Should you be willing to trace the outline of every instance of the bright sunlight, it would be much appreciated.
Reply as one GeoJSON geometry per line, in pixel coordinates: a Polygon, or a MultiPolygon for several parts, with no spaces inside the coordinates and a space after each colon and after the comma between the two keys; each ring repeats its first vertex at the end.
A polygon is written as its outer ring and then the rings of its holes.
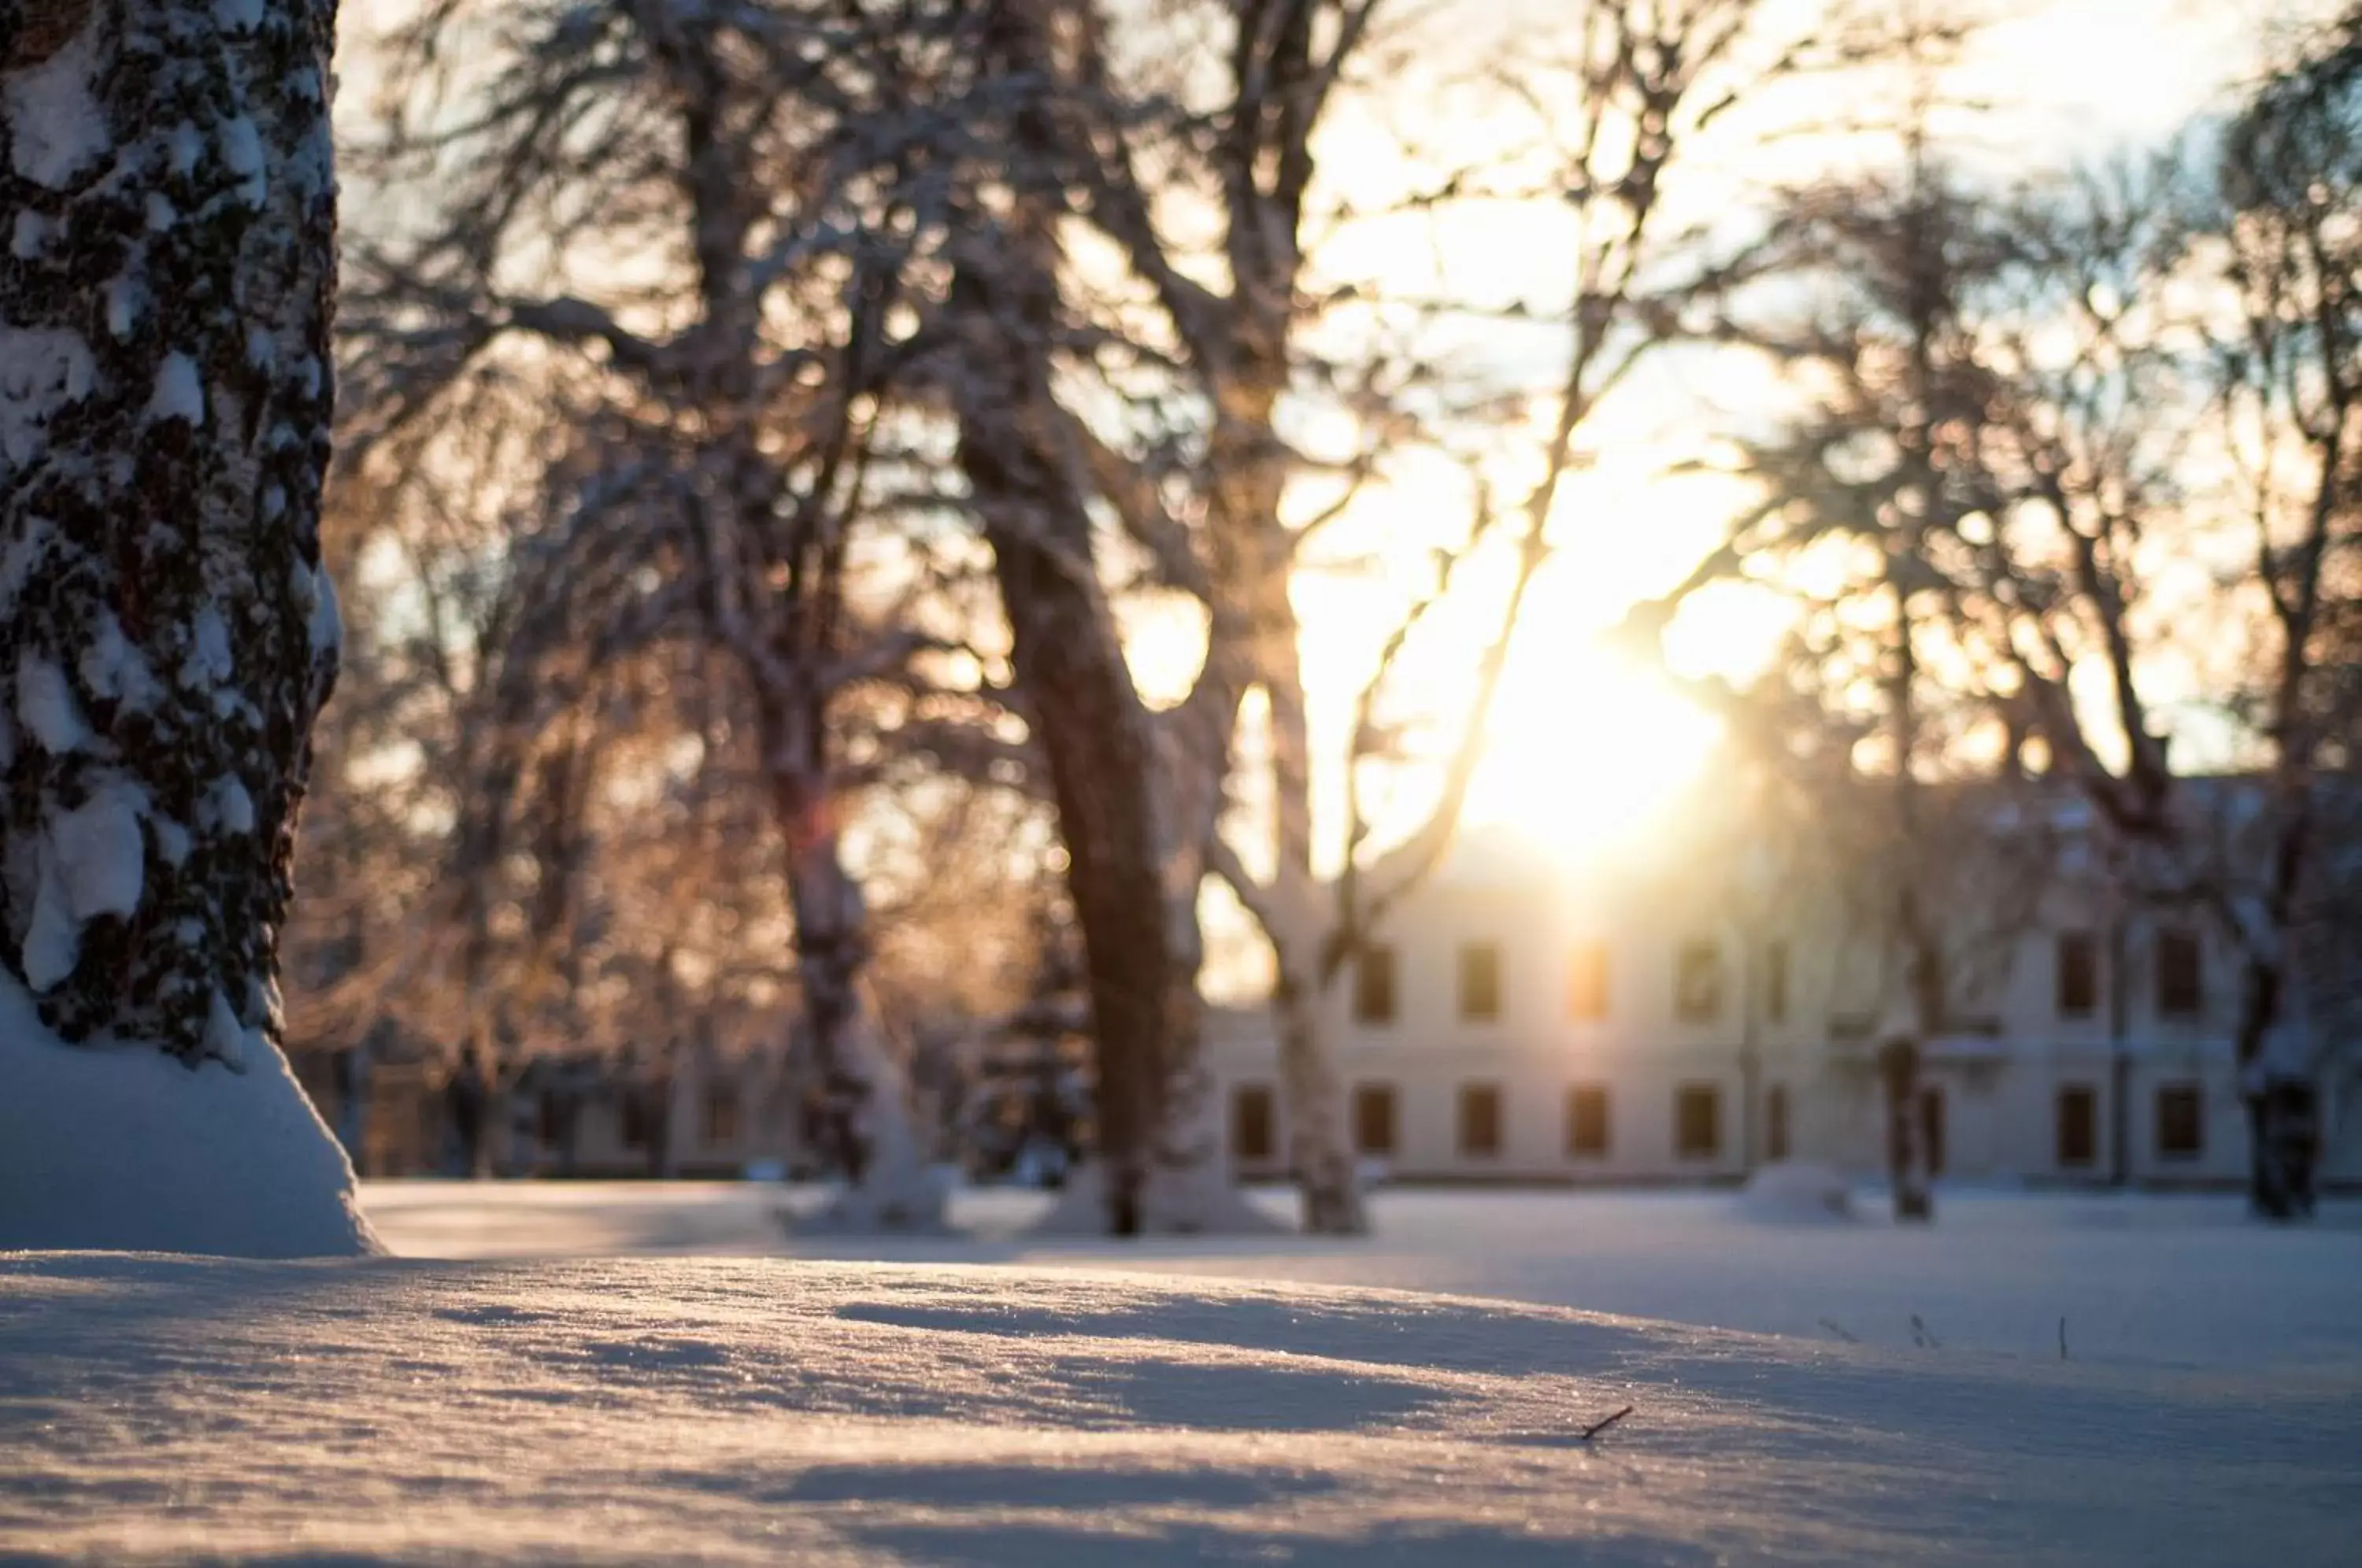
{"type": "Polygon", "coordinates": [[[1647,673],[1592,645],[1587,635],[1539,622],[1525,627],[1504,684],[1483,763],[1473,784],[1465,820],[1470,830],[1506,829],[1562,865],[1588,864],[1652,836],[1683,788],[1697,777],[1717,738],[1719,724],[1647,673]]]}

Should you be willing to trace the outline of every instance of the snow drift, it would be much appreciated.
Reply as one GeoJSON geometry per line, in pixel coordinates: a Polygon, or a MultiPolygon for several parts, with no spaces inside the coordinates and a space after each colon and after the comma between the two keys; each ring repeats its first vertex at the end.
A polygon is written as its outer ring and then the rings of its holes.
{"type": "Polygon", "coordinates": [[[1841,1172],[1827,1165],[1802,1163],[1782,1163],[1761,1166],[1748,1181],[1736,1200],[1738,1212],[1747,1219],[1768,1223],[1842,1223],[1854,1219],[1849,1185],[1841,1172]]]}
{"type": "MultiPolygon", "coordinates": [[[[1142,1198],[1142,1234],[1166,1237],[1208,1236],[1245,1237],[1285,1234],[1290,1228],[1261,1209],[1220,1170],[1202,1163],[1187,1170],[1153,1169],[1142,1198]]],[[[1108,1210],[1103,1167],[1092,1161],[1075,1167],[1032,1229],[1032,1234],[1043,1239],[1098,1237],[1107,1234],[1108,1210]]]]}
{"type": "Polygon", "coordinates": [[[2351,1371],[2279,1380],[1819,1345],[1554,1309],[1407,1294],[1010,1269],[710,1259],[455,1264],[382,1260],[313,1264],[52,1254],[0,1258],[0,1554],[99,1562],[1023,1565],[1286,1562],[1299,1568],[1519,1567],[1718,1562],[2235,1565],[2350,1564],[2362,1392],[2351,1371]]]}
{"type": "Polygon", "coordinates": [[[240,1073],[213,1063],[193,1070],[145,1046],[67,1046],[41,1023],[32,999],[20,986],[0,974],[0,1248],[145,1251],[265,1258],[367,1254],[383,1250],[359,1208],[351,1166],[275,1049],[251,1051],[240,1073]]]}

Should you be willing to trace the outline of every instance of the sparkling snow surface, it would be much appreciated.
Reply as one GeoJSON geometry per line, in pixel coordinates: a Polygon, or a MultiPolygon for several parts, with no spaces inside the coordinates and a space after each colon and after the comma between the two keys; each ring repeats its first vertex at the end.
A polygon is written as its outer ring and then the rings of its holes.
{"type": "Polygon", "coordinates": [[[53,1253],[0,1259],[0,1556],[36,1550],[103,1561],[712,1562],[1542,1564],[1750,1561],[2331,1564],[2352,1560],[2362,1402],[2348,1382],[2209,1376],[1820,1345],[1529,1307],[1316,1287],[990,1268],[727,1259],[450,1264],[397,1261],[294,1264],[53,1253]],[[1628,1404],[1634,1412],[1585,1444],[1583,1429],[1628,1404]]]}
{"type": "MultiPolygon", "coordinates": [[[[1762,1223],[1739,1196],[1721,1193],[1381,1190],[1373,1197],[1374,1238],[1327,1242],[1292,1234],[1120,1244],[1026,1233],[1048,1206],[1044,1196],[1005,1190],[961,1191],[950,1208],[958,1238],[789,1237],[778,1212],[816,1208],[817,1191],[726,1184],[364,1182],[362,1204],[397,1254],[453,1258],[785,1253],[826,1257],[1072,1265],[1433,1291],[1496,1297],[1815,1340],[1911,1349],[1931,1336],[1937,1349],[2056,1361],[2062,1316],[2072,1360],[2227,1370],[2340,1368],[2362,1379],[2362,1203],[2331,1201],[2312,1226],[2278,1231],[2248,1221],[2237,1197],[2130,1197],[1938,1192],[1939,1222],[1930,1230],[1898,1230],[1883,1219],[1883,1194],[1855,1194],[1860,1222],[1762,1223]]],[[[1293,1194],[1274,1188],[1255,1195],[1275,1216],[1293,1214],[1293,1194]]]]}
{"type": "Polygon", "coordinates": [[[635,1252],[643,1257],[263,1263],[114,1254],[0,1253],[0,1560],[801,1563],[1522,1565],[1787,1562],[2324,1565],[2355,1562],[2362,1490],[2362,1235],[2345,1210],[2304,1234],[2251,1230],[2226,1203],[1953,1198],[1937,1232],[1755,1223],[1716,1197],[1382,1194],[1377,1242],[1166,1242],[1146,1252],[1019,1239],[1041,1198],[962,1193],[953,1215],[982,1236],[867,1249],[996,1264],[677,1254],[781,1250],[778,1188],[374,1184],[363,1195],[386,1241],[408,1253],[635,1252]],[[1321,1275],[1601,1302],[1735,1323],[1824,1311],[1871,1343],[1753,1334],[1523,1304],[1288,1282],[1321,1275]],[[2053,1342],[2003,1344],[2038,1311],[2053,1342]],[[2057,1359],[2055,1307],[2069,1313],[2071,1361],[2057,1359]],[[1264,1277],[1149,1277],[1115,1265],[1264,1277]],[[1583,1430],[1628,1405],[1632,1413],[1585,1443],[1583,1430]]]}

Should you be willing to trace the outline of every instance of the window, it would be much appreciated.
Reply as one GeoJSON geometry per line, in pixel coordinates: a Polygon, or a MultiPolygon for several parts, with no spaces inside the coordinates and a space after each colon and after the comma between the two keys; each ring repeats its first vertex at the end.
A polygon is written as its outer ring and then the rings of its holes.
{"type": "Polygon", "coordinates": [[[1946,1136],[1946,1101],[1943,1089],[1937,1086],[1926,1086],[1921,1091],[1919,1101],[1921,1150],[1926,1172],[1930,1178],[1939,1176],[1944,1173],[1947,1157],[1946,1136]]]}
{"type": "Polygon", "coordinates": [[[1574,1020],[1591,1021],[1602,1021],[1609,1016],[1608,953],[1606,943],[1595,941],[1579,944],[1573,952],[1570,971],[1569,992],[1569,1012],[1574,1020]]]}
{"type": "Polygon", "coordinates": [[[1501,1011],[1501,959],[1498,945],[1488,943],[1464,944],[1460,950],[1459,977],[1460,1014],[1463,1021],[1491,1021],[1499,1019],[1501,1011]]]}
{"type": "Polygon", "coordinates": [[[2203,1110],[2202,1090],[2196,1084],[2185,1083],[2161,1086],[2157,1094],[2156,1146],[2159,1157],[2183,1159],[2199,1157],[2203,1151],[2203,1110]]]}
{"type": "Polygon", "coordinates": [[[1766,944],[1762,952],[1763,977],[1762,1007],[1764,1020],[1774,1023],[1786,1021],[1789,1006],[1789,946],[1785,941],[1773,941],[1766,944]]]}
{"type": "Polygon", "coordinates": [[[1231,1149],[1234,1161],[1244,1164],[1263,1164],[1274,1160],[1276,1149],[1275,1108],[1274,1092],[1267,1084],[1244,1084],[1233,1088],[1231,1105],[1231,1149]]]}
{"type": "Polygon", "coordinates": [[[1395,951],[1390,945],[1375,944],[1362,946],[1355,963],[1354,1017],[1359,1024],[1392,1023],[1396,1016],[1396,993],[1395,951]]]}
{"type": "Polygon", "coordinates": [[[2184,929],[2170,929],[2159,932],[2157,945],[2157,1008],[2160,1017],[2193,1019],[2202,1012],[2202,985],[2200,942],[2196,933],[2184,929]]]}
{"type": "Polygon", "coordinates": [[[1502,1151],[1502,1091],[1496,1084],[1470,1084],[1461,1087],[1458,1106],[1458,1143],[1461,1155],[1474,1158],[1496,1158],[1502,1151]]]}
{"type": "Polygon", "coordinates": [[[2062,1086],[2057,1094],[2056,1121],[2057,1164],[2063,1168],[2084,1168],[2094,1165],[2096,1157],[2097,1094],[2091,1086],[2062,1086]]]}
{"type": "Polygon", "coordinates": [[[1676,958],[1674,1012],[1680,1021],[1694,1023],[1711,1022],[1720,1016],[1723,1008],[1724,967],[1719,945],[1711,941],[1694,941],[1683,944],[1676,958]]]}
{"type": "Polygon", "coordinates": [[[702,1131],[704,1144],[714,1147],[734,1145],[739,1139],[739,1105],[734,1087],[725,1083],[708,1086],[704,1096],[702,1131]]]}
{"type": "Polygon", "coordinates": [[[2056,1012],[2063,1019],[2091,1018],[2098,1009],[2097,944],[2090,932],[2070,932],[2058,934],[2056,946],[2056,1012]]]}
{"type": "Polygon", "coordinates": [[[1396,1152],[1396,1100],[1394,1087],[1384,1084],[1359,1084],[1353,1091],[1352,1118],[1356,1153],[1365,1156],[1390,1157],[1396,1152]]]}
{"type": "Polygon", "coordinates": [[[1770,1162],[1779,1162],[1789,1158],[1790,1148],[1788,1092],[1784,1085],[1773,1084],[1767,1089],[1765,1104],[1765,1159],[1770,1162]]]}
{"type": "Polygon", "coordinates": [[[1714,1085],[1686,1085],[1677,1088],[1675,1097],[1675,1152],[1678,1157],[1688,1159],[1711,1159],[1720,1153],[1719,1089],[1714,1085]]]}
{"type": "Polygon", "coordinates": [[[624,1149],[635,1152],[648,1149],[657,1142],[663,1104],[656,1089],[635,1087],[624,1089],[620,1101],[620,1137],[624,1149]]]}
{"type": "Polygon", "coordinates": [[[1605,1157],[1609,1150],[1609,1093],[1604,1086],[1576,1086],[1569,1091],[1567,1112],[1567,1150],[1571,1156],[1591,1158],[1605,1157]]]}

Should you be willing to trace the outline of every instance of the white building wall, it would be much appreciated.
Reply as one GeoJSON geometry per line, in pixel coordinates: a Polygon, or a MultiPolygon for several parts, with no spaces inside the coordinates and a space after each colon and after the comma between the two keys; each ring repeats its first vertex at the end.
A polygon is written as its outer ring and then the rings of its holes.
{"type": "MultiPolygon", "coordinates": [[[[1380,1165],[1397,1179],[1673,1182],[1743,1176],[1741,1043],[1748,1034],[1742,933],[1729,909],[1705,892],[1667,881],[1621,892],[1500,878],[1436,883],[1404,903],[1382,936],[1395,953],[1396,1016],[1388,1022],[1341,1021],[1346,1083],[1389,1085],[1396,1095],[1396,1148],[1380,1165]],[[1675,1010],[1676,970],[1683,943],[1715,940],[1723,953],[1724,1005],[1711,1021],[1684,1020],[1675,1010]],[[1501,951],[1502,1016],[1487,1021],[1461,1016],[1460,949],[1469,943],[1496,943],[1501,951]],[[1685,1154],[1676,1147],[1676,1093],[1684,1085],[1712,1086],[1718,1097],[1719,1139],[1712,1155],[1685,1154]],[[1496,1155],[1469,1152],[1460,1139],[1461,1091],[1485,1083],[1502,1091],[1502,1146],[1496,1155]],[[1597,1021],[1575,1017],[1569,1003],[1576,953],[1593,940],[1608,944],[1608,1015],[1597,1021]],[[1586,1083],[1606,1088],[1611,1135],[1604,1155],[1569,1150],[1569,1093],[1586,1083]]],[[[1942,1100],[1943,1178],[2103,1184],[2114,1170],[2120,1056],[2126,1176],[2136,1183],[2236,1185],[2245,1178],[2246,1134],[2231,1047],[2238,977],[2229,943],[2202,929],[2203,1011],[2190,1019],[2160,1011],[2155,955],[2159,930],[2195,922],[2136,918],[2125,924],[2122,1041],[2113,1039],[2111,943],[2101,906],[2071,885],[2047,894],[2014,941],[1985,942],[1958,964],[1959,1011],[1990,1021],[1974,1035],[1935,1041],[1923,1072],[1942,1100]],[[2090,930],[2098,947],[2097,1003],[2087,1016],[2060,1016],[2058,935],[2090,930]],[[2159,1092],[2184,1084],[2200,1089],[2202,1143],[2193,1154],[2159,1148],[2159,1092]],[[2091,1160],[2061,1162],[2060,1091],[2075,1087],[2092,1094],[2091,1160]]],[[[1784,1019],[1756,1018],[1761,1089],[1786,1088],[1789,1154],[1868,1174],[1883,1168],[1884,1109],[1865,1022],[1878,997],[1877,958],[1832,941],[1827,922],[1794,916],[1758,940],[1785,940],[1791,954],[1784,1019]]],[[[1233,1165],[1249,1179],[1285,1176],[1286,1125],[1268,1017],[1255,1010],[1218,1015],[1209,1032],[1208,1062],[1228,1101],[1242,1086],[1269,1092],[1273,1141],[1258,1158],[1233,1148],[1233,1165]]],[[[2333,1110],[2327,1176],[2362,1176],[2362,1129],[2333,1110]]]]}

